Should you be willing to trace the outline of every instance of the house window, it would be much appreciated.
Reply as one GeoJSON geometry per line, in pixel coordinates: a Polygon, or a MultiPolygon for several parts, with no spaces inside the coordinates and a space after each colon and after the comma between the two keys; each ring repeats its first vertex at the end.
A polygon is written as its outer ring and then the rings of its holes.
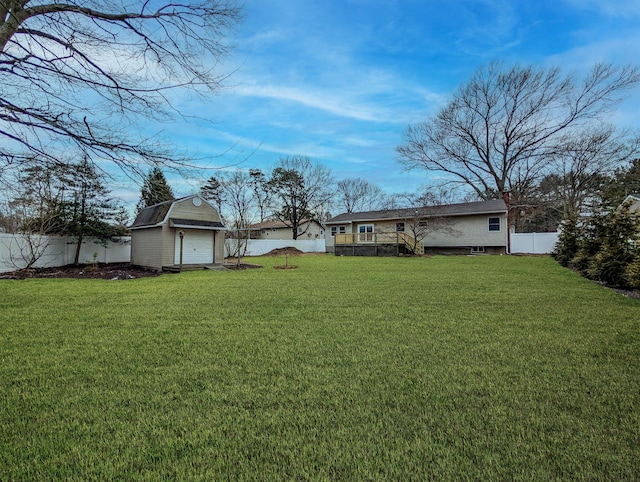
{"type": "Polygon", "coordinates": [[[474,254],[484,253],[485,251],[485,250],[484,246],[475,246],[471,248],[471,253],[474,254]]]}
{"type": "Polygon", "coordinates": [[[332,226],[331,229],[331,236],[334,237],[335,237],[335,236],[337,232],[337,228],[336,226],[332,226]]]}
{"type": "Polygon", "coordinates": [[[374,225],[370,224],[366,225],[358,225],[358,242],[370,242],[374,241],[374,225]]]}
{"type": "Polygon", "coordinates": [[[488,229],[490,232],[495,231],[500,231],[500,218],[498,217],[492,217],[488,218],[488,229]]]}
{"type": "Polygon", "coordinates": [[[404,232],[405,230],[405,223],[403,222],[399,222],[397,223],[396,224],[396,232],[404,232]]]}
{"type": "Polygon", "coordinates": [[[346,233],[346,229],[345,226],[339,226],[339,232],[340,234],[344,234],[346,233]]]}
{"type": "Polygon", "coordinates": [[[422,228],[427,227],[427,225],[428,225],[426,220],[421,220],[420,222],[419,220],[418,226],[422,228]]]}
{"type": "Polygon", "coordinates": [[[266,229],[261,229],[261,231],[260,231],[262,235],[265,235],[266,233],[266,229]]]}

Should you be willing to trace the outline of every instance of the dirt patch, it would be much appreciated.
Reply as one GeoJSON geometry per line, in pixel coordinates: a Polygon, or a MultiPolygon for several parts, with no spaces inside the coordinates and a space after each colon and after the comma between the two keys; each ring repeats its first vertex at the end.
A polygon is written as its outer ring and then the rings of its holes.
{"type": "Polygon", "coordinates": [[[272,256],[291,255],[295,256],[304,254],[305,253],[301,251],[294,247],[283,247],[285,248],[280,248],[274,249],[267,253],[265,256],[272,256]]]}
{"type": "Polygon", "coordinates": [[[78,266],[71,265],[60,267],[42,268],[38,268],[27,270],[19,270],[0,274],[0,279],[54,278],[98,279],[117,280],[121,280],[160,276],[160,272],[132,266],[128,263],[114,263],[112,264],[82,265],[78,266]]]}

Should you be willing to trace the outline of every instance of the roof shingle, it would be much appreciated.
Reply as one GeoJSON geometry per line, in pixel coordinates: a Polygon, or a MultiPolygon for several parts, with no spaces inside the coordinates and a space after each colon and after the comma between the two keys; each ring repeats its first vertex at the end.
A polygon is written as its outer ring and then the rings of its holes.
{"type": "Polygon", "coordinates": [[[507,206],[503,200],[491,200],[487,201],[472,202],[444,205],[384,210],[349,213],[344,213],[334,217],[327,221],[326,224],[333,224],[358,221],[371,221],[389,219],[404,219],[417,217],[456,216],[478,214],[507,213],[507,206]]]}

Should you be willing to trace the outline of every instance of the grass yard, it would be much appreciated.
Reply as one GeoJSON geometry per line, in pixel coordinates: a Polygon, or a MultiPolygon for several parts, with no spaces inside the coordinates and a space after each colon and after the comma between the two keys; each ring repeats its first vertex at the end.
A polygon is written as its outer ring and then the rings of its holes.
{"type": "Polygon", "coordinates": [[[507,257],[361,258],[305,256],[289,260],[298,270],[272,270],[284,259],[260,258],[263,269],[224,272],[204,271],[125,281],[40,279],[0,282],[0,480],[427,480],[639,480],[640,470],[640,302],[599,287],[545,258],[507,257]]]}

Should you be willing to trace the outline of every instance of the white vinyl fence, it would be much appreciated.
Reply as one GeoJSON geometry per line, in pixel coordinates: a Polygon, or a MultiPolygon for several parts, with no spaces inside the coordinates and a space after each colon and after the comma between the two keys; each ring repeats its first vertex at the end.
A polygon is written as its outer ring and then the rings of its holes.
{"type": "MultiPolygon", "coordinates": [[[[34,267],[52,267],[68,265],[74,262],[76,244],[73,238],[54,236],[37,236],[33,235],[28,239],[18,234],[8,234],[0,233],[0,272],[7,272],[26,267],[30,248],[35,248],[39,257],[34,267]]],[[[79,260],[82,264],[95,262],[104,263],[112,263],[129,262],[131,253],[130,237],[120,237],[115,241],[109,241],[104,245],[94,238],[89,238],[84,241],[81,248],[79,260]]]]}
{"type": "Polygon", "coordinates": [[[511,233],[511,253],[516,254],[548,254],[552,252],[558,240],[559,232],[553,232],[549,233],[511,233]]]}
{"type": "MultiPolygon", "coordinates": [[[[258,256],[266,254],[273,250],[288,247],[293,247],[305,253],[315,253],[319,252],[323,253],[326,251],[324,239],[306,240],[262,240],[250,239],[245,253],[246,256],[258,256]]],[[[230,246],[239,241],[235,240],[226,240],[225,247],[225,256],[230,256],[229,250],[230,246]]],[[[242,240],[244,244],[248,240],[242,240]]]]}

